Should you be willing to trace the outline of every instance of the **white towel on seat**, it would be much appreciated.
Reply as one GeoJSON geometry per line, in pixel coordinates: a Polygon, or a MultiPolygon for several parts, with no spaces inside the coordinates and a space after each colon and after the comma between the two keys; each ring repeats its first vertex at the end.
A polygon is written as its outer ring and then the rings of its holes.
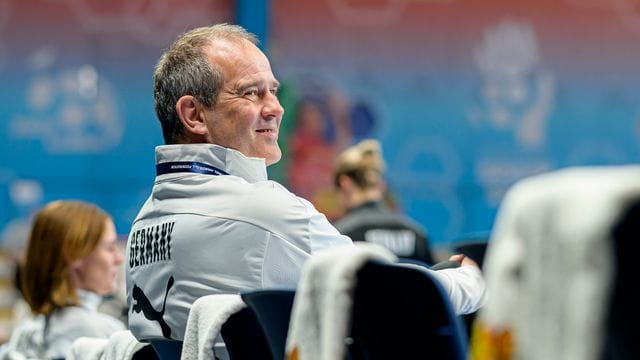
{"type": "Polygon", "coordinates": [[[509,190],[500,208],[484,262],[487,285],[490,291],[489,299],[480,313],[477,330],[473,334],[473,350],[478,349],[478,359],[495,358],[485,354],[511,352],[510,345],[490,334],[503,334],[512,339],[515,350],[511,359],[577,359],[586,360],[599,358],[602,345],[604,324],[613,278],[613,252],[612,228],[630,202],[640,196],[640,166],[612,166],[610,167],[572,168],[528,178],[518,183],[509,190]]]}
{"type": "Polygon", "coordinates": [[[113,333],[108,339],[100,338],[81,337],[75,340],[66,356],[66,360],[130,360],[136,352],[146,346],[151,346],[147,343],[138,342],[129,330],[123,330],[113,333]]]}
{"type": "Polygon", "coordinates": [[[233,294],[218,294],[204,296],[199,298],[194,302],[190,311],[185,332],[181,357],[183,359],[192,359],[205,360],[214,359],[214,346],[216,339],[220,335],[221,327],[231,315],[246,307],[240,296],[233,294]]]}
{"type": "Polygon", "coordinates": [[[388,250],[378,245],[358,241],[355,246],[338,247],[324,251],[310,258],[303,268],[301,279],[294,301],[287,340],[286,351],[288,357],[295,358],[292,353],[297,353],[297,359],[308,360],[332,360],[344,358],[345,350],[344,340],[348,335],[353,293],[357,279],[356,275],[359,269],[369,260],[377,260],[385,262],[397,262],[397,257],[388,250]]]}

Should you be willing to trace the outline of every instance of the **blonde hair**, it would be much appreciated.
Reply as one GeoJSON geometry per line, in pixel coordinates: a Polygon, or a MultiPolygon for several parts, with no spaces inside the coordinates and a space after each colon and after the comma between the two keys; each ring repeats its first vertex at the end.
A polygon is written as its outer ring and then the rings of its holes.
{"type": "Polygon", "coordinates": [[[78,304],[78,297],[71,276],[71,270],[70,265],[73,261],[88,255],[97,247],[104,232],[106,221],[111,218],[102,210],[95,205],[79,201],[56,201],[48,204],[36,215],[31,231],[24,262],[22,265],[20,278],[23,294],[32,311],[38,314],[49,314],[57,308],[78,304]]]}
{"type": "Polygon", "coordinates": [[[368,139],[348,148],[338,155],[336,162],[336,169],[334,179],[336,187],[339,187],[339,180],[340,176],[347,176],[353,180],[358,186],[364,189],[371,188],[377,186],[381,183],[385,165],[381,153],[381,144],[376,140],[368,139]]]}

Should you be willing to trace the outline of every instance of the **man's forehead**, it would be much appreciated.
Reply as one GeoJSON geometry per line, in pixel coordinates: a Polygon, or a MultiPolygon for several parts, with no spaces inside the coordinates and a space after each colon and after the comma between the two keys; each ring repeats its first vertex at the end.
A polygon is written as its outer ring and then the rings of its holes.
{"type": "Polygon", "coordinates": [[[224,40],[213,40],[205,47],[204,51],[207,56],[213,59],[217,62],[226,59],[230,57],[237,56],[239,49],[239,44],[224,40]]]}
{"type": "Polygon", "coordinates": [[[245,39],[239,38],[217,38],[213,39],[210,39],[209,44],[206,46],[205,51],[207,53],[211,56],[222,57],[234,56],[238,56],[240,52],[255,48],[255,50],[260,51],[254,44],[249,41],[245,39]]]}
{"type": "Polygon", "coordinates": [[[255,82],[259,80],[270,83],[265,86],[273,86],[277,81],[271,71],[269,60],[263,52],[249,41],[242,39],[246,43],[240,43],[236,41],[232,41],[224,40],[215,44],[209,45],[205,51],[211,63],[222,71],[226,81],[230,81],[235,84],[228,84],[234,87],[242,86],[237,82],[255,82]],[[261,74],[260,79],[249,76],[261,74]]]}

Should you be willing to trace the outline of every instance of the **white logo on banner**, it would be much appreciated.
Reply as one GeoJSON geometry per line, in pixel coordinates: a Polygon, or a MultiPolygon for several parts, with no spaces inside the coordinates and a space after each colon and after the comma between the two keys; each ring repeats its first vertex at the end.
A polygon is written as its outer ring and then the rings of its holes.
{"type": "Polygon", "coordinates": [[[483,186],[484,194],[484,199],[490,206],[498,206],[508,188],[518,180],[534,175],[550,171],[553,167],[548,160],[541,158],[518,158],[518,154],[511,157],[503,156],[488,156],[480,158],[475,164],[475,175],[479,183],[483,186]]]}
{"type": "Polygon", "coordinates": [[[118,112],[115,93],[110,82],[98,73],[92,65],[51,70],[42,69],[50,66],[55,57],[55,49],[42,49],[29,59],[32,67],[38,68],[35,75],[29,80],[25,101],[28,109],[26,114],[17,114],[10,121],[10,135],[17,139],[39,139],[44,145],[46,150],[51,153],[69,153],[104,152],[115,147],[120,143],[123,130],[123,122],[118,112]]]}
{"type": "Polygon", "coordinates": [[[495,130],[512,132],[517,142],[525,148],[539,148],[546,143],[546,122],[551,109],[555,93],[555,78],[551,73],[538,69],[539,57],[536,35],[532,26],[525,22],[516,22],[508,19],[485,31],[481,43],[473,50],[473,59],[483,79],[480,97],[481,103],[469,110],[469,120],[473,123],[488,122],[495,130]]]}
{"type": "Polygon", "coordinates": [[[482,77],[478,103],[469,109],[468,118],[471,125],[481,127],[487,125],[494,131],[511,135],[506,142],[497,133],[492,135],[488,132],[483,140],[486,144],[478,151],[474,170],[477,180],[483,188],[485,201],[491,205],[497,205],[508,187],[518,180],[551,169],[551,164],[536,151],[544,149],[547,141],[547,120],[551,111],[555,94],[555,78],[550,72],[540,69],[540,56],[535,31],[529,23],[505,19],[496,25],[485,30],[481,41],[473,50],[473,60],[482,77]]]}

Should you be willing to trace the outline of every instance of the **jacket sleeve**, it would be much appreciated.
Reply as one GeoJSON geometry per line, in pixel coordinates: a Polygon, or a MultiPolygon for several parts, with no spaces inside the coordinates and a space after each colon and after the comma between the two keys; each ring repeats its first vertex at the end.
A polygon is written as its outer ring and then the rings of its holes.
{"type": "Polygon", "coordinates": [[[304,202],[310,215],[308,233],[310,244],[312,254],[325,249],[333,248],[339,246],[353,246],[353,242],[348,236],[340,234],[340,233],[328,220],[325,215],[317,211],[314,206],[305,200],[304,202]]]}
{"type": "Polygon", "coordinates": [[[436,271],[428,270],[440,283],[443,286],[451,301],[454,309],[457,314],[466,314],[471,313],[479,309],[484,303],[486,295],[486,284],[480,269],[474,266],[460,266],[462,267],[445,269],[436,271]]]}

